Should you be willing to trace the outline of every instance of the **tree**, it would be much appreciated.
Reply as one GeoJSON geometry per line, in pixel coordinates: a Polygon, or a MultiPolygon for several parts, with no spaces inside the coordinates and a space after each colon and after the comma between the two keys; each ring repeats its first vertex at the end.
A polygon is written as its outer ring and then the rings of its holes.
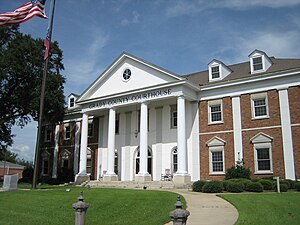
{"type": "MultiPolygon", "coordinates": [[[[31,119],[38,120],[39,112],[39,104],[44,63],[43,56],[44,52],[43,39],[35,39],[30,36],[20,33],[18,26],[9,26],[7,27],[0,27],[0,103],[1,107],[0,114],[0,150],[7,151],[7,147],[13,143],[13,136],[10,129],[15,125],[23,127],[31,121],[31,119]]],[[[51,45],[50,55],[47,73],[47,80],[45,96],[44,115],[43,123],[54,123],[63,119],[64,108],[64,88],[65,78],[60,74],[64,67],[62,63],[62,52],[59,47],[58,42],[54,41],[51,45]]]]}

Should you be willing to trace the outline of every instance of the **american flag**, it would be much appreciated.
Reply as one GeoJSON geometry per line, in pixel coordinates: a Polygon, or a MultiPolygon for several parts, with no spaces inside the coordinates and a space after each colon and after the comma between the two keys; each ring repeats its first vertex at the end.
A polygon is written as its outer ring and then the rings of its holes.
{"type": "Polygon", "coordinates": [[[33,0],[24,4],[19,7],[14,11],[1,14],[0,15],[0,26],[23,23],[24,22],[36,16],[42,18],[47,19],[47,17],[44,11],[44,5],[46,0],[33,0]]]}

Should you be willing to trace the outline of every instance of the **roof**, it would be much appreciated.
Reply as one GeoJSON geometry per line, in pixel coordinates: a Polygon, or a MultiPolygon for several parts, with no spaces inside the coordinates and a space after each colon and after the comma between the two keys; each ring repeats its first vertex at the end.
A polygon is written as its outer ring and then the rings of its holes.
{"type": "Polygon", "coordinates": [[[4,168],[5,166],[5,168],[16,169],[23,169],[26,167],[17,164],[5,161],[0,161],[0,169],[4,168]]]}
{"type": "MultiPolygon", "coordinates": [[[[300,59],[278,59],[273,57],[269,57],[273,63],[271,67],[265,72],[255,74],[251,74],[250,69],[250,63],[249,61],[236,64],[228,66],[227,67],[232,70],[232,73],[231,73],[221,81],[214,81],[214,83],[219,83],[227,81],[237,80],[238,79],[259,76],[263,74],[267,74],[277,72],[289,70],[294,69],[300,69],[300,59]]],[[[209,80],[209,74],[208,70],[204,71],[203,71],[190,74],[183,76],[185,77],[194,84],[202,86],[210,83],[209,80]]]]}

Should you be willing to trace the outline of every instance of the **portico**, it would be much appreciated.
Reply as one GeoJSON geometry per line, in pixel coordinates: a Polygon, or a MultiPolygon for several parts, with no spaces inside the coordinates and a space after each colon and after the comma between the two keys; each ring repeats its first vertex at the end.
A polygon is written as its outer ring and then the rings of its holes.
{"type": "Polygon", "coordinates": [[[133,181],[142,182],[161,179],[161,175],[168,169],[177,168],[172,170],[175,183],[185,183],[195,180],[199,178],[199,156],[199,149],[197,141],[198,127],[195,121],[198,121],[197,88],[182,78],[141,61],[131,56],[124,54],[97,80],[83,94],[77,102],[81,107],[82,121],[80,151],[79,170],[76,179],[87,176],[86,169],[86,162],[88,131],[88,117],[99,117],[99,132],[97,163],[96,167],[98,178],[104,181],[133,181]],[[173,163],[173,154],[175,147],[177,160],[173,163]],[[118,76],[118,83],[108,84],[118,76]]]}

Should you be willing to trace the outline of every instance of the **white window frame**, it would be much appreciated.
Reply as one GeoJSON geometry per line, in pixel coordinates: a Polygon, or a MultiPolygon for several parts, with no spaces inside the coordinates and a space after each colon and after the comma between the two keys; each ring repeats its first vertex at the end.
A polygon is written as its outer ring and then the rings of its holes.
{"type": "Polygon", "coordinates": [[[215,65],[217,66],[211,66],[210,68],[211,76],[211,80],[217,80],[221,79],[221,69],[220,65],[215,65]],[[218,68],[218,72],[218,77],[213,77],[214,74],[217,74],[216,72],[213,72],[214,67],[215,68],[218,68]]]}
{"type": "Polygon", "coordinates": [[[264,71],[264,66],[265,68],[264,64],[264,60],[263,56],[255,56],[257,57],[253,57],[252,60],[252,70],[254,73],[262,71],[264,71]],[[263,68],[259,69],[255,69],[255,66],[260,64],[254,64],[254,60],[260,58],[261,60],[261,67],[263,68]]]}
{"type": "Polygon", "coordinates": [[[260,94],[255,94],[251,95],[251,107],[252,115],[252,119],[262,119],[269,118],[268,96],[267,93],[258,93],[260,94]],[[267,115],[257,116],[255,114],[255,108],[254,104],[255,100],[260,100],[258,99],[263,99],[265,100],[266,114],[267,115]]]}
{"type": "Polygon", "coordinates": [[[74,97],[70,97],[69,100],[69,108],[74,108],[75,106],[75,98],[74,97]],[[73,104],[73,105],[72,106],[72,104],[73,104]]]}
{"type": "Polygon", "coordinates": [[[94,135],[94,125],[93,120],[89,120],[88,123],[88,137],[93,137],[94,135]],[[91,129],[92,131],[90,131],[91,129]],[[91,132],[91,134],[89,133],[91,132]]]}
{"type": "Polygon", "coordinates": [[[64,140],[70,140],[71,139],[71,124],[70,123],[66,123],[65,125],[64,123],[64,140]],[[67,128],[69,128],[70,130],[70,137],[68,137],[66,136],[67,132],[67,128]]]}
{"type": "Polygon", "coordinates": [[[270,142],[266,143],[254,143],[254,158],[255,170],[255,174],[273,174],[273,170],[272,153],[272,147],[270,142]],[[267,149],[265,148],[269,149],[270,170],[258,170],[258,162],[257,153],[257,149],[267,149]]]}
{"type": "Polygon", "coordinates": [[[210,146],[209,149],[209,169],[210,173],[208,174],[213,175],[224,175],[225,173],[225,163],[224,150],[224,146],[210,146]],[[213,167],[212,154],[214,152],[222,152],[222,156],[223,170],[221,171],[213,171],[213,167]]]}
{"type": "Polygon", "coordinates": [[[170,105],[170,125],[171,129],[176,129],[178,124],[178,116],[177,109],[177,105],[170,105]],[[176,117],[175,115],[176,113],[176,117]]]}
{"type": "Polygon", "coordinates": [[[66,149],[65,148],[61,154],[61,168],[64,168],[64,161],[67,160],[68,162],[68,167],[66,168],[70,168],[70,157],[71,153],[66,149]]]}
{"type": "Polygon", "coordinates": [[[218,100],[208,101],[208,124],[218,124],[223,123],[223,110],[222,99],[218,100]],[[217,106],[220,105],[221,115],[221,120],[217,121],[212,121],[212,115],[211,108],[215,106],[217,106]]]}
{"type": "Polygon", "coordinates": [[[178,152],[177,147],[176,145],[173,149],[172,147],[171,154],[171,174],[175,174],[178,170],[178,152]],[[176,157],[176,164],[174,161],[174,157],[176,157]],[[175,171],[174,167],[175,169],[175,164],[176,166],[176,171],[175,171]]]}

